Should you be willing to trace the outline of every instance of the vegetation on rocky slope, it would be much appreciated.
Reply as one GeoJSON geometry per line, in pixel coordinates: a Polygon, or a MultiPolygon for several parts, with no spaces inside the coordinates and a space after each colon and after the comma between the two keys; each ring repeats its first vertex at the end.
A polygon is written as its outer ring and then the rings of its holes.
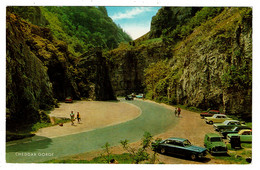
{"type": "MultiPolygon", "coordinates": [[[[41,110],[48,110],[57,105],[57,100],[62,101],[69,96],[79,100],[82,97],[89,97],[96,100],[114,100],[115,98],[111,85],[107,70],[106,60],[102,56],[102,52],[95,51],[96,45],[89,43],[83,43],[89,46],[75,56],[75,49],[71,48],[69,31],[78,31],[74,30],[66,30],[65,27],[70,27],[68,21],[72,22],[79,27],[82,22],[77,24],[76,18],[69,20],[68,16],[60,18],[67,13],[61,11],[68,11],[71,9],[65,8],[54,8],[49,7],[48,10],[57,11],[61,12],[56,21],[54,22],[44,15],[51,15],[51,12],[46,12],[47,8],[41,7],[7,7],[7,23],[6,27],[7,37],[7,53],[6,57],[7,63],[7,69],[6,76],[7,82],[7,97],[7,129],[11,131],[32,128],[36,122],[49,123],[49,117],[41,110]],[[85,63],[92,63],[87,68],[85,63]],[[59,26],[62,31],[56,30],[59,26]],[[60,33],[63,36],[59,37],[60,33]]],[[[100,11],[106,12],[101,8],[92,7],[94,8],[82,8],[76,13],[91,10],[102,16],[94,19],[106,18],[109,22],[113,21],[105,14],[101,15],[100,11]]],[[[89,37],[99,32],[102,28],[97,28],[96,32],[92,32],[88,34],[89,37]]],[[[120,37],[114,45],[126,39],[120,37]]],[[[120,35],[128,37],[121,29],[120,35]]],[[[74,42],[80,41],[80,37],[77,37],[74,42]]],[[[113,27],[114,31],[120,30],[116,27],[113,27]]],[[[72,8],[71,10],[76,10],[78,8],[72,8]]],[[[92,19],[89,15],[87,19],[92,19]]],[[[107,26],[106,24],[100,26],[107,26]]],[[[107,46],[102,48],[108,48],[107,46]]]]}
{"type": "Polygon", "coordinates": [[[6,92],[7,121],[8,129],[20,127],[25,124],[32,124],[43,121],[49,122],[48,116],[41,111],[50,109],[56,105],[58,100],[64,100],[68,95],[76,99],[83,97],[99,100],[106,100],[115,99],[115,95],[124,95],[134,92],[139,93],[145,93],[147,98],[172,104],[181,104],[190,107],[197,107],[205,110],[209,108],[218,109],[229,114],[233,114],[251,120],[252,102],[252,9],[239,7],[223,8],[208,7],[204,8],[193,8],[169,7],[161,8],[152,20],[151,31],[133,42],[108,16],[104,7],[8,7],[6,31],[7,35],[7,54],[6,58],[7,64],[6,81],[7,85],[6,92]]]}
{"type": "Polygon", "coordinates": [[[75,7],[61,6],[60,7],[54,6],[32,7],[20,7],[9,7],[13,12],[36,25],[44,25],[50,29],[55,39],[64,41],[68,44],[68,48],[71,53],[76,56],[82,55],[84,53],[90,48],[96,47],[100,47],[103,49],[112,49],[117,47],[120,42],[126,42],[131,41],[131,37],[123,31],[120,27],[116,25],[108,15],[105,7],[87,7],[79,6],[75,7]]]}
{"type": "Polygon", "coordinates": [[[108,56],[113,62],[117,69],[111,68],[111,73],[118,76],[113,84],[117,94],[121,95],[125,93],[142,91],[146,93],[146,97],[155,100],[175,104],[181,104],[190,107],[197,107],[206,110],[209,108],[213,109],[217,109],[228,114],[233,114],[250,120],[251,116],[252,96],[252,8],[209,8],[171,8],[167,7],[159,10],[157,14],[153,19],[150,32],[129,45],[119,46],[119,48],[111,51],[108,56]],[[137,64],[135,66],[130,64],[121,64],[130,60],[137,64]],[[130,73],[134,75],[127,79],[128,84],[122,83],[130,73]],[[174,17],[176,13],[182,15],[174,17]],[[171,22],[167,22],[169,18],[171,22]]]}

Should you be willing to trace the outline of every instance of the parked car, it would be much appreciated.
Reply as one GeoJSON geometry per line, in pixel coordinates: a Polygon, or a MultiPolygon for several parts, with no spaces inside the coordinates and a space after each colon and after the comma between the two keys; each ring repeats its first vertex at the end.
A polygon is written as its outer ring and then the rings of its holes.
{"type": "Polygon", "coordinates": [[[131,94],[132,97],[136,97],[136,94],[134,93],[131,94]]]}
{"type": "MultiPolygon", "coordinates": [[[[201,118],[210,117],[214,115],[215,114],[219,114],[221,113],[217,110],[210,110],[210,111],[203,113],[200,114],[201,118]]],[[[222,112],[222,114],[223,114],[223,113],[222,112]]]]}
{"type": "Polygon", "coordinates": [[[72,97],[68,97],[65,99],[65,103],[73,103],[72,97]]]}
{"type": "Polygon", "coordinates": [[[159,152],[163,154],[167,153],[170,154],[178,155],[187,157],[193,160],[204,157],[206,154],[207,149],[202,147],[192,145],[187,139],[179,138],[172,137],[165,140],[160,141],[157,145],[153,142],[152,145],[154,150],[159,152]]]}
{"type": "Polygon", "coordinates": [[[213,126],[216,131],[220,131],[220,132],[224,130],[229,130],[233,128],[234,127],[238,127],[242,126],[240,127],[247,126],[245,125],[241,122],[237,120],[225,120],[223,123],[219,123],[213,124],[213,126]]]}
{"type": "Polygon", "coordinates": [[[234,127],[230,130],[225,130],[221,132],[222,135],[225,140],[227,138],[227,134],[232,134],[237,133],[241,130],[243,129],[247,129],[251,130],[251,128],[247,126],[241,126],[237,127],[234,127]]]}
{"type": "Polygon", "coordinates": [[[222,114],[215,114],[211,117],[205,117],[205,121],[207,124],[220,123],[224,122],[226,120],[231,120],[231,118],[228,118],[226,115],[222,114]]]}
{"type": "Polygon", "coordinates": [[[144,95],[143,94],[140,94],[136,95],[136,98],[143,98],[144,95]]]}
{"type": "Polygon", "coordinates": [[[134,98],[133,99],[132,95],[127,95],[125,98],[125,100],[133,100],[134,98]]]}
{"type": "Polygon", "coordinates": [[[204,140],[204,145],[207,149],[209,153],[214,154],[227,154],[227,147],[225,143],[223,142],[222,138],[219,134],[213,133],[209,133],[205,135],[204,140]]]}
{"type": "Polygon", "coordinates": [[[236,134],[229,134],[228,133],[227,138],[229,141],[230,143],[230,139],[235,136],[239,136],[240,137],[240,141],[241,143],[243,142],[247,142],[251,143],[252,141],[252,130],[244,129],[242,130],[241,130],[236,134]]]}

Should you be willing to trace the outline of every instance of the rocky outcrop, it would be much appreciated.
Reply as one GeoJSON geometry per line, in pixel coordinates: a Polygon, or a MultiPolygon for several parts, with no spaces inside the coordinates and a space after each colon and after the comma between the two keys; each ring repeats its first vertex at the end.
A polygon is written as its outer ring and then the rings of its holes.
{"type": "MultiPolygon", "coordinates": [[[[167,59],[169,71],[171,70],[161,85],[159,80],[156,88],[163,88],[148,93],[153,93],[159,91],[164,93],[153,95],[159,98],[172,99],[174,104],[180,104],[203,109],[217,109],[228,114],[234,114],[250,120],[251,116],[252,98],[252,10],[249,8],[226,8],[218,11],[220,14],[195,28],[192,33],[179,42],[174,44],[166,43],[159,38],[150,40],[143,38],[139,41],[135,41],[135,46],[127,45],[118,48],[109,52],[108,57],[111,60],[110,69],[113,87],[117,95],[123,95],[140,91],[147,90],[144,80],[144,74],[147,67],[153,63],[167,59]],[[167,96],[159,96],[163,94],[167,94],[167,96]]],[[[163,8],[158,13],[160,16],[154,17],[154,21],[161,18],[163,21],[156,23],[148,36],[153,37],[157,37],[162,34],[155,30],[161,30],[160,23],[164,23],[166,19],[161,16],[172,16],[167,14],[167,11],[173,12],[172,10],[163,8]]],[[[164,24],[162,29],[166,29],[164,24]]]]}
{"type": "Polygon", "coordinates": [[[107,59],[103,57],[101,49],[95,48],[97,49],[92,49],[87,52],[79,57],[80,59],[78,65],[77,65],[80,69],[82,73],[81,76],[81,81],[88,80],[88,82],[82,82],[78,84],[84,84],[86,88],[82,87],[81,88],[81,93],[87,95],[84,97],[90,98],[93,100],[116,100],[113,89],[111,84],[110,77],[106,60],[107,59]]]}
{"type": "Polygon", "coordinates": [[[245,11],[234,8],[230,8],[225,10],[222,14],[198,28],[184,41],[174,49],[174,54],[173,56],[180,65],[177,67],[183,67],[183,72],[178,83],[176,90],[179,104],[180,103],[205,109],[209,108],[222,110],[224,112],[231,114],[239,114],[242,116],[251,115],[252,98],[252,78],[252,28],[250,27],[251,21],[250,16],[250,10],[245,9],[245,11]],[[249,13],[249,15],[244,13],[249,13]]]}
{"type": "Polygon", "coordinates": [[[7,121],[8,126],[16,125],[21,128],[21,124],[31,124],[40,121],[41,117],[39,113],[39,109],[49,110],[55,103],[55,99],[64,100],[66,96],[71,96],[75,98],[79,98],[78,88],[73,77],[73,67],[72,67],[74,60],[68,51],[67,46],[64,42],[54,40],[50,31],[48,28],[33,25],[25,21],[13,14],[8,12],[7,15],[7,26],[6,30],[7,36],[7,53],[6,57],[7,65],[6,73],[7,81],[7,105],[6,103],[7,111],[7,121]]]}
{"type": "Polygon", "coordinates": [[[8,11],[20,16],[21,17],[28,20],[26,21],[30,21],[32,24],[40,26],[45,26],[49,24],[49,23],[46,18],[42,15],[42,12],[39,6],[10,6],[6,8],[8,11]]]}
{"type": "Polygon", "coordinates": [[[126,44],[122,46],[117,49],[109,51],[106,55],[107,58],[109,58],[109,69],[112,85],[116,95],[118,96],[122,96],[133,93],[144,93],[145,86],[144,81],[144,71],[148,65],[170,57],[170,53],[169,49],[161,43],[160,39],[157,43],[146,43],[148,42],[137,43],[135,46],[126,44]]]}
{"type": "Polygon", "coordinates": [[[6,43],[7,47],[6,52],[6,96],[7,118],[7,128],[16,126],[17,127],[21,127],[28,123],[36,122],[40,120],[40,116],[39,109],[48,109],[50,105],[54,105],[54,100],[52,90],[52,84],[47,73],[47,68],[43,64],[41,60],[31,51],[26,41],[28,38],[28,34],[27,30],[29,25],[18,18],[15,15],[11,14],[7,16],[7,26],[6,31],[7,39],[6,43]]]}
{"type": "Polygon", "coordinates": [[[155,16],[153,16],[151,23],[151,28],[149,33],[149,37],[152,38],[158,38],[162,36],[163,34],[166,35],[170,33],[172,31],[179,25],[184,25],[189,19],[195,15],[197,11],[201,9],[201,7],[164,7],[160,8],[155,16]]]}

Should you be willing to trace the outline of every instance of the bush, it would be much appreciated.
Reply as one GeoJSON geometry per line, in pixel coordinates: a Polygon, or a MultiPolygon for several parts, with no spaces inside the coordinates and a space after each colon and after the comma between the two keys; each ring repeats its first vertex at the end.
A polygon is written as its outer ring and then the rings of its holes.
{"type": "Polygon", "coordinates": [[[133,161],[132,163],[138,164],[139,163],[142,161],[148,160],[149,158],[149,153],[147,151],[147,147],[148,149],[151,145],[152,136],[151,135],[149,132],[145,132],[143,136],[142,143],[141,147],[137,149],[133,148],[129,146],[128,140],[126,140],[120,141],[121,144],[126,151],[130,154],[133,161]]]}

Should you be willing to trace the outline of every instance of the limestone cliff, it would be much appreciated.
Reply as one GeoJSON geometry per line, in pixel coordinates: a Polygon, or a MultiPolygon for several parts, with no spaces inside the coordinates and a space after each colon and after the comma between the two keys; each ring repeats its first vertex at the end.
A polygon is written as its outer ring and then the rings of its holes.
{"type": "Polygon", "coordinates": [[[29,26],[28,24],[22,21],[14,15],[10,14],[11,15],[7,15],[7,24],[6,33],[8,38],[6,43],[7,47],[6,64],[6,96],[7,118],[7,128],[16,126],[21,127],[27,123],[36,122],[40,120],[40,115],[38,111],[40,109],[45,109],[49,108],[49,106],[54,104],[54,100],[52,90],[52,85],[49,78],[47,72],[47,68],[43,64],[41,60],[32,52],[31,52],[26,40],[28,40],[28,32],[26,32],[29,26]]]}
{"type": "Polygon", "coordinates": [[[144,71],[147,66],[152,63],[169,58],[172,55],[165,45],[161,43],[161,39],[156,42],[145,41],[137,43],[133,45],[127,44],[122,44],[119,48],[110,51],[106,53],[106,57],[109,58],[109,68],[111,79],[112,85],[116,95],[123,96],[127,94],[136,93],[143,93],[145,88],[144,79],[144,71]]]}
{"type": "Polygon", "coordinates": [[[185,104],[202,108],[216,108],[230,114],[242,114],[241,116],[251,115],[252,97],[252,47],[252,34],[251,19],[250,9],[228,8],[218,16],[194,30],[192,34],[185,40],[175,47],[173,57],[177,62],[178,66],[183,68],[183,72],[180,78],[176,91],[179,103],[185,104]]]}
{"type": "Polygon", "coordinates": [[[77,65],[77,66],[81,71],[80,78],[81,82],[78,83],[80,88],[81,95],[85,97],[89,98],[93,100],[116,100],[113,89],[111,84],[111,80],[107,64],[106,59],[103,55],[101,49],[97,48],[96,49],[92,49],[87,52],[79,57],[79,61],[77,65]]]}
{"type": "Polygon", "coordinates": [[[33,25],[25,21],[19,17],[13,14],[8,11],[7,16],[7,25],[6,29],[7,37],[7,52],[6,56],[7,66],[6,74],[7,92],[6,99],[7,97],[7,124],[11,126],[15,125],[22,128],[21,124],[26,125],[40,121],[41,117],[39,110],[41,109],[46,110],[50,109],[56,104],[55,99],[61,100],[63,101],[67,96],[71,96],[75,98],[79,98],[78,87],[73,77],[73,69],[74,59],[67,50],[67,45],[61,41],[54,40],[50,31],[48,28],[33,25]]]}
{"type": "MultiPolygon", "coordinates": [[[[146,92],[152,99],[160,101],[162,99],[173,104],[181,104],[200,108],[205,110],[209,108],[214,109],[218,109],[228,114],[235,114],[242,117],[250,119],[251,115],[252,99],[252,10],[249,8],[233,8],[216,9],[213,14],[210,9],[202,9],[201,15],[195,14],[196,20],[193,18],[189,20],[196,24],[190,27],[189,23],[181,28],[193,28],[190,34],[185,33],[182,40],[176,39],[176,30],[164,37],[149,40],[149,36],[153,36],[158,37],[161,33],[155,31],[137,40],[130,45],[124,45],[112,51],[108,55],[112,63],[110,67],[112,82],[115,92],[120,95],[127,94],[134,92],[146,92]],[[153,70],[152,63],[158,63],[158,61],[166,61],[169,72],[161,77],[153,78],[153,89],[149,89],[149,84],[145,84],[147,77],[144,76],[148,67],[153,70]],[[205,14],[204,20],[198,17],[205,14]]],[[[166,15],[167,11],[173,12],[168,9],[157,13],[160,15],[166,15]]],[[[157,22],[157,26],[152,28],[161,28],[157,22]]],[[[172,29],[177,26],[168,25],[172,29]]],[[[161,16],[158,16],[154,18],[158,18],[165,19],[161,16]]],[[[186,29],[179,29],[180,33],[186,29]]]]}

